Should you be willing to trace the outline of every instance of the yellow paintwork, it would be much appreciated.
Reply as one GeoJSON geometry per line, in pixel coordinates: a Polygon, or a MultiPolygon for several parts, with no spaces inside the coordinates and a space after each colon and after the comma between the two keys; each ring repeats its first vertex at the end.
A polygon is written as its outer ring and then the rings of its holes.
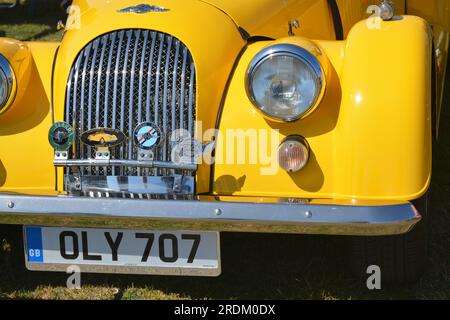
{"type": "Polygon", "coordinates": [[[52,115],[50,106],[51,94],[51,77],[54,54],[58,43],[22,43],[9,40],[0,41],[0,52],[10,58],[18,83],[18,91],[13,105],[0,118],[0,190],[7,192],[17,192],[29,194],[48,194],[53,192],[55,188],[55,170],[52,163],[53,151],[48,142],[47,137],[49,128],[52,124],[52,115]]]}
{"type": "Polygon", "coordinates": [[[278,38],[285,37],[288,33],[288,22],[297,19],[301,22],[298,30],[294,30],[296,35],[315,39],[335,39],[334,27],[328,5],[328,0],[247,0],[241,1],[231,0],[205,0],[205,2],[211,3],[230,15],[236,22],[240,26],[253,36],[264,36],[274,38],[278,38]],[[320,20],[320,27],[316,24],[320,20]]]}
{"type": "MultiPolygon", "coordinates": [[[[289,174],[280,169],[276,175],[261,176],[261,165],[216,164],[214,192],[224,195],[268,196],[314,198],[387,199],[414,199],[421,196],[428,187],[431,171],[430,86],[431,36],[425,20],[414,17],[405,17],[400,21],[382,23],[380,30],[368,30],[365,21],[355,25],[344,43],[317,41],[334,66],[328,81],[327,91],[321,105],[307,118],[291,124],[283,124],[267,121],[257,113],[246,95],[243,85],[248,65],[256,53],[273,42],[257,43],[249,47],[242,58],[230,87],[222,118],[220,129],[223,139],[219,139],[216,154],[217,159],[226,159],[226,148],[233,142],[226,139],[226,130],[234,128],[246,130],[254,128],[271,130],[278,129],[281,135],[277,144],[288,135],[299,134],[305,137],[311,146],[312,155],[308,166],[296,174],[289,174]],[[404,58],[404,52],[408,52],[408,60],[404,58]]],[[[276,41],[300,44],[301,40],[294,38],[286,38],[276,41]]]]}
{"type": "MultiPolygon", "coordinates": [[[[377,5],[382,1],[366,0],[337,0],[341,16],[344,32],[344,36],[347,36],[353,26],[358,22],[372,15],[373,11],[367,12],[370,5],[377,5]]],[[[397,15],[402,15],[406,13],[405,8],[405,0],[394,0],[393,2],[395,6],[397,15]]]]}
{"type": "MultiPolygon", "coordinates": [[[[214,127],[223,93],[239,52],[246,48],[231,81],[220,124],[221,133],[231,129],[279,129],[282,138],[290,134],[300,134],[306,137],[312,148],[311,161],[305,169],[293,176],[281,171],[273,176],[262,176],[258,165],[215,165],[213,194],[240,196],[309,198],[365,201],[370,200],[398,201],[415,199],[427,190],[431,172],[430,102],[431,92],[431,33],[425,20],[406,15],[397,21],[383,22],[380,30],[368,30],[364,20],[366,3],[379,3],[375,1],[338,0],[343,22],[346,41],[335,41],[335,32],[327,0],[248,0],[244,1],[222,0],[155,0],[150,4],[170,8],[168,12],[148,14],[117,13],[118,9],[141,3],[137,0],[106,1],[75,0],[74,4],[80,7],[80,28],[66,31],[62,43],[18,42],[0,38],[0,52],[12,61],[18,83],[17,97],[10,109],[0,116],[0,191],[34,194],[50,194],[63,189],[62,169],[55,170],[52,164],[53,152],[47,140],[47,133],[53,121],[63,121],[66,86],[70,69],[78,53],[88,43],[104,33],[119,29],[142,28],[166,32],[178,38],[189,47],[197,67],[197,120],[202,120],[203,132],[214,127]],[[250,62],[257,52],[274,41],[246,42],[237,28],[243,28],[249,35],[273,38],[277,41],[304,45],[312,41],[324,54],[321,59],[327,72],[327,88],[321,105],[306,118],[292,124],[272,123],[256,112],[245,91],[245,73],[250,62]],[[294,31],[298,37],[288,37],[288,20],[299,19],[301,28],[294,31]],[[54,113],[50,112],[53,92],[54,113]],[[54,65],[54,76],[52,89],[52,69],[54,65]]],[[[441,0],[435,0],[436,8],[446,8],[443,15],[415,1],[398,0],[397,13],[410,13],[427,18],[434,26],[435,43],[440,51],[438,77],[441,93],[448,48],[450,12],[441,0]]],[[[197,193],[209,194],[210,189],[210,165],[202,164],[197,174],[197,193]]],[[[221,157],[224,140],[219,139],[217,157],[221,157]]]]}

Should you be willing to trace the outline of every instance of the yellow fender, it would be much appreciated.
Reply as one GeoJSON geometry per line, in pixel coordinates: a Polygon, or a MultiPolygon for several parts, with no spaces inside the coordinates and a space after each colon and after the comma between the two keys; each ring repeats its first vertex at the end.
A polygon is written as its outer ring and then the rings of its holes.
{"type": "MultiPolygon", "coordinates": [[[[431,174],[431,66],[432,38],[429,26],[425,20],[412,16],[403,16],[393,21],[365,20],[353,26],[346,41],[315,41],[330,61],[327,89],[321,104],[310,116],[293,123],[277,123],[264,119],[255,109],[245,91],[245,76],[250,62],[261,49],[274,43],[270,41],[250,45],[242,57],[231,82],[224,106],[220,123],[216,154],[217,160],[226,159],[227,146],[234,141],[227,141],[226,129],[241,129],[245,132],[250,129],[279,130],[280,134],[275,143],[279,143],[288,135],[303,135],[310,144],[312,154],[309,164],[300,172],[289,174],[280,169],[273,175],[263,175],[262,170],[267,164],[227,164],[225,160],[215,165],[212,190],[216,195],[232,195],[286,197],[317,199],[326,198],[364,200],[410,200],[418,198],[428,190],[431,174]]],[[[300,38],[292,37],[275,41],[300,45],[305,42],[300,38]]],[[[248,142],[246,159],[251,158],[248,142]]]]}

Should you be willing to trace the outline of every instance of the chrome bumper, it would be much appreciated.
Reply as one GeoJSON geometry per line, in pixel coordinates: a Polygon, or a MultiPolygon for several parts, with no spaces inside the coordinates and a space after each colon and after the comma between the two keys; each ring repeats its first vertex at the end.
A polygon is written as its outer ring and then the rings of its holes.
{"type": "Polygon", "coordinates": [[[161,230],[182,230],[234,232],[287,233],[372,236],[393,235],[408,233],[422,217],[410,203],[380,206],[361,206],[318,204],[258,203],[217,201],[147,200],[71,197],[61,196],[49,197],[2,194],[0,198],[0,224],[114,228],[161,230]]]}

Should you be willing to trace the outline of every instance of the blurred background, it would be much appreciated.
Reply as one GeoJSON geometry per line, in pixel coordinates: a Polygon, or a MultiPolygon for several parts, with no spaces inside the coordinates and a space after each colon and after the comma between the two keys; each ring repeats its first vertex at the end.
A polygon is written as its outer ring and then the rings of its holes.
{"type": "Polygon", "coordinates": [[[67,15],[66,11],[72,0],[0,0],[0,37],[10,37],[25,41],[34,40],[60,40],[62,33],[56,30],[56,25],[59,20],[65,21],[67,15]]]}

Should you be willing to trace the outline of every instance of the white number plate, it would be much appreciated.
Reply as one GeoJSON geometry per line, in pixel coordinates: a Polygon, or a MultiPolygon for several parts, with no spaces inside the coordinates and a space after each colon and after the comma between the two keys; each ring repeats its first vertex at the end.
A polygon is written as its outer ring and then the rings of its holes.
{"type": "Polygon", "coordinates": [[[220,241],[218,232],[147,231],[118,230],[113,229],[66,228],[52,227],[24,227],[26,267],[30,270],[41,271],[66,271],[68,266],[79,266],[83,272],[146,274],[216,276],[220,275],[220,241]]]}

